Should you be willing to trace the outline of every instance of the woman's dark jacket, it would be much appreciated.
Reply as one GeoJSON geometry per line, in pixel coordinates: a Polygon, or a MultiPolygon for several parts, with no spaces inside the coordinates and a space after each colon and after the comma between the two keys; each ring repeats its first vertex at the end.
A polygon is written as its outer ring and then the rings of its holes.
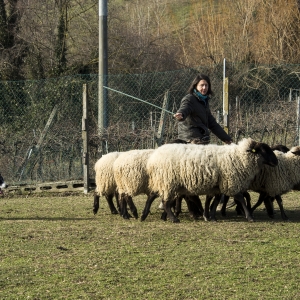
{"type": "Polygon", "coordinates": [[[198,138],[209,141],[209,137],[210,133],[209,130],[215,134],[218,138],[224,142],[227,141],[231,141],[231,138],[216,121],[211,113],[207,98],[206,102],[194,94],[188,94],[182,99],[180,107],[177,113],[182,113],[183,119],[179,121],[178,126],[178,138],[187,141],[198,138]]]}

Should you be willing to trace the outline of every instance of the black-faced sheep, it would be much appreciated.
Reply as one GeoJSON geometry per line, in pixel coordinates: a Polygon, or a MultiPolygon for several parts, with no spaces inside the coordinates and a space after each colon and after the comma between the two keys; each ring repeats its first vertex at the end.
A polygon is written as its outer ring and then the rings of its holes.
{"type": "Polygon", "coordinates": [[[270,197],[269,201],[275,198],[280,208],[281,214],[283,220],[289,220],[284,211],[281,196],[286,193],[292,190],[297,188],[300,183],[300,146],[296,146],[286,153],[275,151],[275,153],[278,159],[278,166],[271,169],[265,166],[255,178],[248,188],[251,190],[260,193],[262,196],[262,200],[259,199],[258,201],[264,201],[264,197],[270,197]]]}
{"type": "Polygon", "coordinates": [[[239,142],[238,145],[234,144],[223,146],[213,145],[169,144],[164,145],[155,150],[148,160],[147,165],[147,172],[149,176],[149,186],[151,191],[156,192],[162,197],[168,217],[172,222],[179,222],[171,210],[170,203],[178,195],[214,195],[222,193],[229,196],[235,196],[241,202],[246,213],[246,217],[249,221],[253,220],[246,206],[242,193],[247,190],[250,183],[261,168],[263,164],[268,164],[271,166],[276,166],[278,162],[276,156],[269,146],[263,143],[259,143],[249,138],[239,142]]]}
{"type": "MultiPolygon", "coordinates": [[[[276,199],[281,211],[282,216],[284,220],[287,220],[287,216],[285,214],[282,203],[282,199],[281,199],[280,195],[274,196],[276,197],[271,197],[265,192],[261,192],[260,191],[258,200],[255,205],[251,208],[251,198],[249,193],[245,191],[244,196],[247,202],[247,206],[251,213],[252,215],[254,211],[254,210],[263,203],[264,203],[267,212],[271,219],[274,215],[273,203],[274,199],[276,199]]],[[[285,153],[289,151],[289,149],[284,145],[278,144],[271,146],[271,148],[274,152],[276,150],[285,153]]],[[[224,196],[224,197],[221,210],[221,213],[224,217],[226,214],[226,209],[229,198],[228,196],[224,196]]],[[[238,215],[239,214],[240,215],[244,213],[241,207],[238,203],[239,202],[235,201],[237,205],[236,210],[238,215]]]]}
{"type": "MultiPolygon", "coordinates": [[[[252,215],[255,210],[255,209],[263,203],[264,203],[267,212],[270,218],[274,218],[274,210],[273,203],[276,198],[277,203],[279,206],[281,213],[281,215],[284,220],[288,220],[288,218],[285,213],[283,206],[281,196],[279,195],[274,196],[276,197],[269,197],[267,193],[263,192],[261,192],[259,196],[258,200],[255,205],[251,208],[251,213],[252,215]]],[[[290,149],[284,145],[278,144],[270,147],[274,151],[276,150],[285,153],[287,153],[290,149]]]]}

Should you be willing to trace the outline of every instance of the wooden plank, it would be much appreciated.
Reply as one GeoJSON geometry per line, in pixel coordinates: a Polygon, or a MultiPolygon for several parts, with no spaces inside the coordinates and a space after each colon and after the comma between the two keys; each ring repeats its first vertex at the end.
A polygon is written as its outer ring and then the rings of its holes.
{"type": "Polygon", "coordinates": [[[166,119],[166,112],[168,109],[170,96],[169,98],[169,91],[166,91],[164,96],[163,107],[162,112],[161,110],[161,115],[160,119],[159,126],[156,138],[156,147],[157,147],[161,146],[162,142],[162,139],[165,125],[166,119]]]}

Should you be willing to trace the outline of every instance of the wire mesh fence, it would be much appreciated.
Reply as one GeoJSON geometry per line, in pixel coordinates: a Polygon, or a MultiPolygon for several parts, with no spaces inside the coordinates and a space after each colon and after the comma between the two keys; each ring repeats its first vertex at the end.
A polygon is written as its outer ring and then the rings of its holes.
{"type": "MultiPolygon", "coordinates": [[[[81,75],[34,81],[0,82],[0,172],[9,183],[25,183],[83,179],[82,156],[82,97],[83,85],[87,84],[89,104],[89,150],[91,177],[93,177],[93,165],[102,153],[137,149],[154,148],[159,143],[167,142],[177,136],[177,124],[173,116],[194,77],[200,72],[210,76],[214,95],[210,101],[211,112],[223,126],[223,65],[212,67],[202,67],[158,73],[112,75],[108,75],[107,106],[107,127],[99,136],[98,125],[98,74],[81,75]]],[[[231,64],[226,63],[226,76],[229,82],[229,133],[236,142],[244,137],[251,137],[271,145],[280,143],[290,147],[299,143],[299,125],[300,65],[255,66],[231,64]]],[[[218,139],[212,135],[212,142],[221,143],[218,139]]]]}

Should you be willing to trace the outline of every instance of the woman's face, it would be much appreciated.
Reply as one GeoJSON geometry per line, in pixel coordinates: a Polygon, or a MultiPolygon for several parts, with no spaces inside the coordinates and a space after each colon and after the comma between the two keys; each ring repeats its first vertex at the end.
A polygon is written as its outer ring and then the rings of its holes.
{"type": "Polygon", "coordinates": [[[197,91],[199,91],[202,95],[206,95],[208,91],[209,86],[207,81],[205,80],[200,80],[197,85],[196,87],[197,91]]]}

